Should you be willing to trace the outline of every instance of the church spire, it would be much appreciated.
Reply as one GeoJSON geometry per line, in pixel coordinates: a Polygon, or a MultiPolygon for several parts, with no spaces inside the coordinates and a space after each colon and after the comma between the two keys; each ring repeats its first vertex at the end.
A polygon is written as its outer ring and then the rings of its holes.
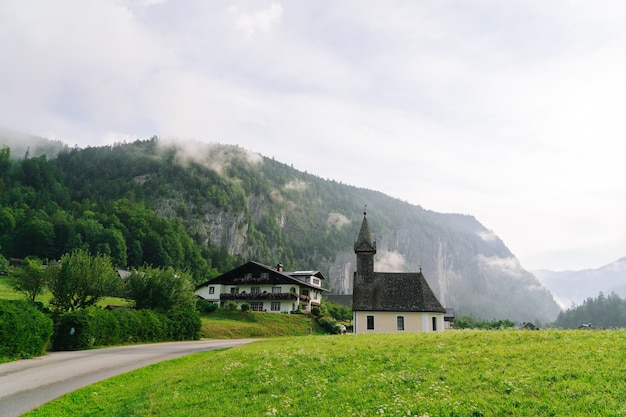
{"type": "Polygon", "coordinates": [[[366,215],[366,211],[364,211],[364,215],[360,231],[357,239],[354,244],[354,249],[355,253],[364,252],[372,252],[372,255],[376,253],[376,243],[373,241],[369,226],[366,215]]]}
{"type": "Polygon", "coordinates": [[[371,282],[374,275],[374,256],[376,253],[376,242],[373,241],[366,215],[366,211],[364,211],[364,215],[360,231],[357,239],[354,244],[354,250],[357,257],[357,262],[355,275],[355,279],[361,282],[371,282]]]}

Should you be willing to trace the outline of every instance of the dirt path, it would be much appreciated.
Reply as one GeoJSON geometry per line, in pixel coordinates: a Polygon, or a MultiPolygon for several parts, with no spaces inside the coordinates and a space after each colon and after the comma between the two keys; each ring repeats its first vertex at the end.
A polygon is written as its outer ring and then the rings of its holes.
{"type": "Polygon", "coordinates": [[[198,352],[232,347],[251,342],[255,339],[244,339],[240,340],[207,340],[187,342],[176,342],[118,347],[71,352],[54,352],[37,358],[0,364],[0,416],[5,417],[19,416],[48,402],[64,394],[110,377],[162,361],[198,352]]]}

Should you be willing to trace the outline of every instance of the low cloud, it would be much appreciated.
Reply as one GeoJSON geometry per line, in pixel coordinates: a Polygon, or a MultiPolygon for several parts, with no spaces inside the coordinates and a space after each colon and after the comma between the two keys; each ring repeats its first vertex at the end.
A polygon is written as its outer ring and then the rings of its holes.
{"type": "Polygon", "coordinates": [[[350,224],[351,223],[350,219],[346,216],[340,213],[337,213],[331,212],[328,217],[327,222],[328,225],[337,229],[341,229],[342,227],[350,224]]]}
{"type": "Polygon", "coordinates": [[[376,257],[375,264],[375,268],[377,272],[404,272],[406,267],[406,261],[405,257],[401,254],[397,252],[389,251],[379,251],[376,257]]]}
{"type": "Polygon", "coordinates": [[[293,180],[284,185],[284,190],[289,190],[302,191],[306,189],[308,185],[305,181],[299,180],[293,180]]]}
{"type": "Polygon", "coordinates": [[[215,171],[220,175],[224,175],[224,170],[229,166],[234,158],[243,157],[249,165],[256,165],[263,162],[263,158],[260,154],[252,152],[242,148],[212,143],[207,143],[195,141],[182,141],[168,139],[158,141],[159,148],[163,150],[175,149],[177,158],[180,163],[185,164],[192,162],[197,163],[215,171]]]}
{"type": "Polygon", "coordinates": [[[483,240],[487,242],[491,242],[496,240],[499,238],[498,237],[493,231],[489,230],[490,231],[481,231],[476,234],[483,240]]]}
{"type": "Polygon", "coordinates": [[[500,271],[514,277],[522,278],[524,274],[524,271],[519,262],[515,257],[509,257],[505,258],[497,257],[489,257],[479,254],[477,257],[480,265],[486,268],[495,270],[500,271]]]}

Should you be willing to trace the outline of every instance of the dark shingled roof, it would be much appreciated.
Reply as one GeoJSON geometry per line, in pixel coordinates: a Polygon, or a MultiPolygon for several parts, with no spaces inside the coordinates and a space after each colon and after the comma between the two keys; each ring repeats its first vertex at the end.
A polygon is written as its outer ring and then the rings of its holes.
{"type": "Polygon", "coordinates": [[[426,281],[422,273],[387,273],[375,272],[370,282],[355,282],[353,292],[353,311],[392,311],[415,312],[447,312],[437,299],[426,281]]]}
{"type": "Polygon", "coordinates": [[[319,271],[308,271],[282,272],[272,267],[254,261],[250,261],[213,279],[196,286],[196,289],[206,286],[216,284],[235,285],[258,284],[269,284],[273,285],[284,284],[296,284],[323,291],[328,291],[318,286],[312,285],[299,279],[305,272],[321,279],[325,279],[319,271]],[[260,276],[264,272],[268,273],[266,277],[260,276]],[[250,277],[245,276],[250,273],[250,277]]]}

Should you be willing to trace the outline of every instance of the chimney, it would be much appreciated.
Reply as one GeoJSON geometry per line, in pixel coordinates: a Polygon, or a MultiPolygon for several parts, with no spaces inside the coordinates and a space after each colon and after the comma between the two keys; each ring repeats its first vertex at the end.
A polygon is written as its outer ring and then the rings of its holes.
{"type": "Polygon", "coordinates": [[[283,272],[283,264],[279,263],[278,263],[276,268],[278,272],[283,272]]]}

